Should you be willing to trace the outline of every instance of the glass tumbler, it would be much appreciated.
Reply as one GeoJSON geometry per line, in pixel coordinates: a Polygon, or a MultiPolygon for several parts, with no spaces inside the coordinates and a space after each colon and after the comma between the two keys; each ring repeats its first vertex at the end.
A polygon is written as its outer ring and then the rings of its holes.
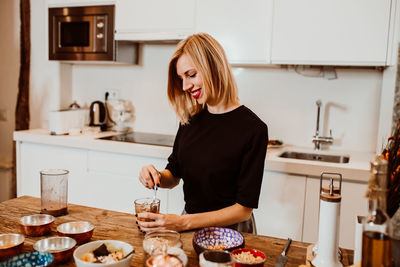
{"type": "Polygon", "coordinates": [[[69,171],[61,169],[49,169],[40,171],[41,187],[41,213],[45,214],[49,214],[55,216],[59,216],[64,215],[68,213],[67,205],[68,201],[67,197],[68,195],[68,177],[69,171]]]}
{"type": "MultiPolygon", "coordinates": [[[[136,214],[143,212],[159,213],[160,211],[160,199],[156,198],[152,198],[148,197],[149,198],[143,198],[137,199],[134,201],[135,211],[136,214]]],[[[139,220],[146,221],[152,221],[151,219],[144,218],[142,219],[139,220]]]]}

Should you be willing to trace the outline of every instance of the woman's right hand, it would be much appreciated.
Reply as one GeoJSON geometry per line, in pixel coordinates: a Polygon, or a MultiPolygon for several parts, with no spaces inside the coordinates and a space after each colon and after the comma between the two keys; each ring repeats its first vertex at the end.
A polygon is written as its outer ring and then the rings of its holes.
{"type": "Polygon", "coordinates": [[[148,166],[143,166],[139,174],[139,179],[140,181],[146,188],[153,189],[156,184],[158,188],[159,186],[160,188],[161,173],[152,165],[146,165],[148,166]]]}

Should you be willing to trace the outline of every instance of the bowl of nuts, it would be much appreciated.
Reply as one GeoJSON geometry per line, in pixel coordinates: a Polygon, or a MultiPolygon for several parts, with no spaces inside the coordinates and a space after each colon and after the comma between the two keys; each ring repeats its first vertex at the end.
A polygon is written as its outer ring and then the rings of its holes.
{"type": "Polygon", "coordinates": [[[231,257],[234,263],[234,267],[256,267],[254,266],[262,267],[264,264],[266,260],[266,255],[262,252],[258,250],[254,249],[246,248],[240,248],[242,249],[237,249],[231,252],[231,257]]]}

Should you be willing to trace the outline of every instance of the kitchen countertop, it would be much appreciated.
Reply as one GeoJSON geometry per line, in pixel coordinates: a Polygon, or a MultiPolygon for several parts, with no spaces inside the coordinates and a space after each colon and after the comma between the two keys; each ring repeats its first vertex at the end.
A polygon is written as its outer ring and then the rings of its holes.
{"type": "MultiPolygon", "coordinates": [[[[95,227],[91,241],[100,240],[120,240],[131,244],[135,250],[132,261],[131,266],[142,266],[145,258],[142,244],[144,235],[138,231],[135,221],[136,217],[132,214],[124,213],[101,209],[69,204],[68,207],[68,214],[63,216],[57,217],[52,227],[52,231],[48,236],[34,237],[26,236],[22,251],[23,253],[33,251],[33,244],[42,239],[52,236],[57,236],[56,229],[61,223],[84,220],[93,223],[95,227]]],[[[40,211],[40,198],[36,198],[27,196],[23,196],[0,203],[0,233],[20,233],[18,222],[20,218],[27,215],[38,214],[40,211]]],[[[245,240],[245,247],[257,249],[264,252],[267,258],[266,262],[264,266],[273,266],[279,257],[287,240],[263,236],[243,233],[245,240]]],[[[310,244],[301,242],[293,241],[287,253],[288,261],[286,267],[298,266],[306,263],[306,252],[307,248],[310,244]]],[[[181,233],[181,240],[183,244],[183,249],[188,257],[188,262],[187,266],[199,266],[198,257],[192,246],[192,239],[195,231],[187,231],[181,233]]],[[[351,264],[353,256],[353,250],[342,249],[343,257],[343,264],[346,266],[351,264]]],[[[75,266],[73,258],[58,266],[75,266]]]]}
{"type": "MultiPolygon", "coordinates": [[[[265,171],[281,172],[314,177],[319,177],[322,171],[329,172],[338,172],[342,174],[344,180],[366,183],[369,178],[370,162],[374,157],[374,153],[347,151],[323,151],[318,153],[347,155],[351,157],[349,163],[332,163],[316,161],[282,158],[278,156],[285,151],[294,151],[315,153],[314,149],[287,145],[277,148],[268,148],[265,165],[265,171]]],[[[62,146],[77,148],[100,151],[154,157],[167,159],[172,150],[172,147],[122,142],[98,139],[97,138],[120,134],[116,132],[103,132],[91,134],[85,134],[72,136],[68,135],[56,136],[49,134],[48,130],[44,129],[31,129],[27,130],[14,132],[14,140],[20,142],[27,142],[51,145],[62,146]]]]}

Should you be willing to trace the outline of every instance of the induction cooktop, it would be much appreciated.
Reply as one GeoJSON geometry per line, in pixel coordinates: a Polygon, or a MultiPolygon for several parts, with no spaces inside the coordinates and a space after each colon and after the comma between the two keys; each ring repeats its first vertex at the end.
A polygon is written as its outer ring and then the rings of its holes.
{"type": "Polygon", "coordinates": [[[117,135],[99,138],[99,139],[115,141],[126,142],[142,144],[156,145],[163,146],[172,147],[174,142],[175,137],[174,135],[158,134],[153,133],[137,132],[131,132],[133,133],[128,133],[117,135]]]}

